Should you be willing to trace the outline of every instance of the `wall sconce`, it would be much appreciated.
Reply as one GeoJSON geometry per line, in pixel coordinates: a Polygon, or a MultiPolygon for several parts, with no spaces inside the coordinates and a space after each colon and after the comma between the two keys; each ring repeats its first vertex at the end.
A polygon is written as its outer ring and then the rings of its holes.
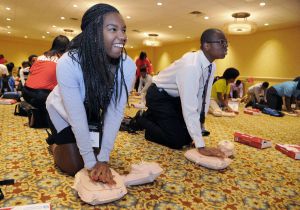
{"type": "Polygon", "coordinates": [[[148,38],[146,38],[143,42],[144,45],[153,47],[157,47],[161,45],[161,43],[158,39],[158,36],[160,35],[156,34],[148,34],[148,38]]]}
{"type": "Polygon", "coordinates": [[[230,23],[225,26],[225,31],[226,31],[230,34],[234,34],[241,35],[254,33],[256,30],[256,24],[247,20],[247,19],[250,15],[250,13],[244,12],[239,12],[237,13],[233,13],[232,16],[234,19],[235,17],[234,22],[230,23]]]}

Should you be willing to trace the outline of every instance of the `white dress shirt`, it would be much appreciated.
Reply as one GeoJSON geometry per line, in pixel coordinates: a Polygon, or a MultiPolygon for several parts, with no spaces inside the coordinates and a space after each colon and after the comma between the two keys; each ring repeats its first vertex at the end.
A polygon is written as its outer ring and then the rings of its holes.
{"type": "MultiPolygon", "coordinates": [[[[211,64],[202,51],[196,51],[187,53],[181,58],[168,67],[157,75],[153,77],[153,81],[159,88],[163,88],[170,96],[175,97],[180,97],[182,109],[183,117],[189,133],[191,137],[194,141],[196,147],[204,147],[205,145],[202,135],[201,125],[200,120],[200,116],[202,105],[202,97],[204,88],[208,75],[208,66],[211,64]]],[[[211,89],[214,77],[214,74],[216,69],[216,65],[212,62],[212,71],[209,80],[207,92],[206,99],[205,113],[209,112],[208,111],[211,94],[211,89]]]]}

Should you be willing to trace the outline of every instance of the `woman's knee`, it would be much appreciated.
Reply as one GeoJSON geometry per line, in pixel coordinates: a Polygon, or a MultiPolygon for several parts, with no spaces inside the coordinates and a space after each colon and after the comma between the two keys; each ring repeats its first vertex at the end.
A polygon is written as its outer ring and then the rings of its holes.
{"type": "Polygon", "coordinates": [[[55,145],[53,148],[53,154],[55,163],[61,170],[69,175],[74,176],[78,171],[84,167],[84,165],[83,160],[79,152],[77,145],[75,143],[71,143],[69,144],[55,145]]]}

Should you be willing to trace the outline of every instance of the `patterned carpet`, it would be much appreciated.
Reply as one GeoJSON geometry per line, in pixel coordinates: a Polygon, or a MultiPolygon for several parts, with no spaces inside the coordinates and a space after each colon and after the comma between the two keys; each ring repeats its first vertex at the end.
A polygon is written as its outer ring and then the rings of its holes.
{"type": "MultiPolygon", "coordinates": [[[[43,129],[33,129],[26,126],[27,118],[13,115],[14,105],[0,105],[0,179],[14,178],[17,182],[13,185],[1,187],[6,199],[0,201],[0,207],[46,202],[51,203],[53,210],[70,209],[217,209],[300,209],[300,162],[292,159],[275,150],[274,147],[263,150],[259,150],[235,142],[236,153],[233,163],[224,171],[215,171],[200,167],[186,160],[183,155],[184,151],[172,150],[144,140],[143,132],[134,135],[123,132],[119,132],[111,158],[111,167],[121,174],[128,173],[131,164],[142,161],[156,161],[164,168],[164,172],[154,183],[128,188],[128,194],[120,200],[106,205],[91,206],[81,202],[72,188],[73,178],[62,173],[54,166],[52,157],[48,152],[45,140],[47,135],[43,129]]],[[[277,118],[265,115],[253,116],[241,113],[237,118],[216,118],[210,115],[208,116],[206,126],[211,132],[211,136],[205,140],[208,146],[214,146],[221,140],[233,140],[233,131],[239,131],[271,139],[273,144],[280,143],[300,144],[300,118],[286,116],[282,118],[277,118]]],[[[136,111],[134,108],[127,108],[126,114],[133,116],[136,111]]]]}

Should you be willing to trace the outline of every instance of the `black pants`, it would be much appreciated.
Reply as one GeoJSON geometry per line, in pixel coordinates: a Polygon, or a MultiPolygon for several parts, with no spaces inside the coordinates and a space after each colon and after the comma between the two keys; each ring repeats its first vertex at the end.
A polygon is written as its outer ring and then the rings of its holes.
{"type": "Polygon", "coordinates": [[[159,88],[153,83],[149,88],[147,92],[146,99],[146,105],[148,108],[147,112],[142,117],[138,119],[138,123],[144,128],[146,129],[145,134],[146,139],[166,146],[175,149],[181,149],[185,145],[191,144],[192,140],[187,130],[186,125],[183,118],[181,104],[179,97],[172,97],[163,89],[159,88]]]}
{"type": "Polygon", "coordinates": [[[30,104],[39,109],[42,111],[46,111],[46,100],[51,91],[52,90],[38,89],[33,89],[26,86],[25,85],[22,91],[22,95],[25,100],[26,101],[30,104]]]}
{"type": "Polygon", "coordinates": [[[267,101],[267,106],[270,108],[280,111],[282,110],[283,101],[281,96],[279,96],[275,88],[274,87],[270,87],[267,91],[266,97],[267,101]]]}

